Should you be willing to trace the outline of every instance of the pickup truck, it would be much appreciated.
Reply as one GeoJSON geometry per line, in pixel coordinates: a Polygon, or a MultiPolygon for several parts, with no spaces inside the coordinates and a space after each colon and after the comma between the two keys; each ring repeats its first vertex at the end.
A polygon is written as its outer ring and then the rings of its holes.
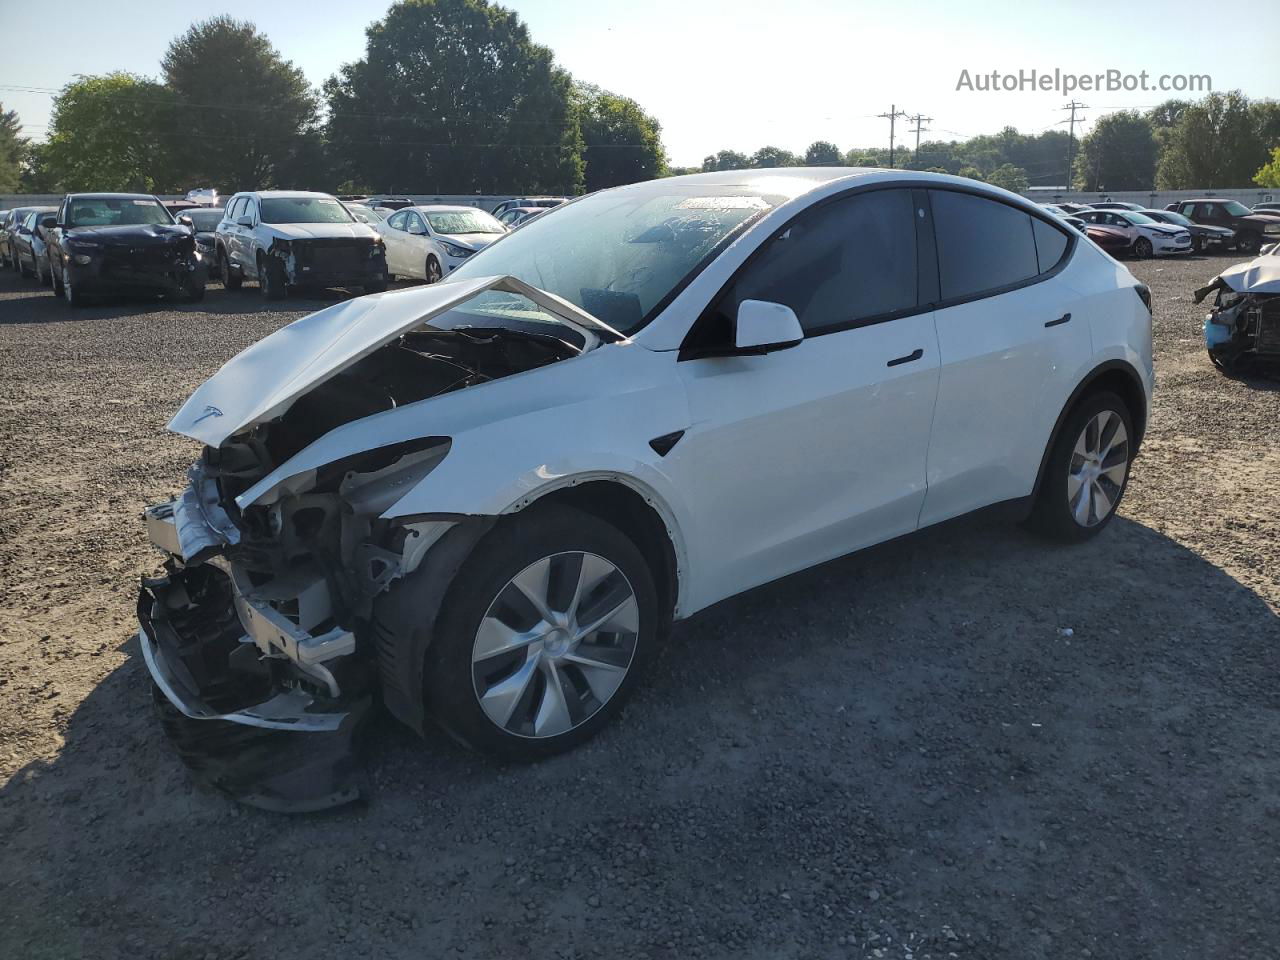
{"type": "Polygon", "coordinates": [[[1235,247],[1241,254],[1256,255],[1263,244],[1280,242],[1280,211],[1263,213],[1253,211],[1238,201],[1222,199],[1203,198],[1178,201],[1165,208],[1178,212],[1195,223],[1229,228],[1235,231],[1235,247]]]}

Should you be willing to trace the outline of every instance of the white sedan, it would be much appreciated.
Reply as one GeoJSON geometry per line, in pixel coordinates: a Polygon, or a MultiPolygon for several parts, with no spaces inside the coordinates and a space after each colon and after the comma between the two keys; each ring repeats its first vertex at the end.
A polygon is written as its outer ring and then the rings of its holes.
{"type": "Polygon", "coordinates": [[[395,276],[424,280],[428,283],[438,282],[471,257],[507,232],[507,228],[491,215],[476,208],[464,206],[425,205],[402,208],[374,227],[385,240],[388,272],[395,276]]]}
{"type": "MultiPolygon", "coordinates": [[[[205,446],[183,497],[145,512],[151,540],[169,555],[165,577],[145,580],[139,606],[143,655],[173,714],[203,731],[211,720],[299,732],[349,733],[371,696],[420,734],[432,717],[464,744],[509,757],[535,758],[578,745],[615,717],[672,624],[720,600],[793,572],[996,503],[1018,506],[1040,532],[1069,543],[1095,537],[1114,517],[1147,423],[1153,377],[1150,293],[1131,273],[1054,216],[1015,194],[967,179],[921,172],[824,167],[708,173],[616,187],[575,200],[511,233],[438,284],[353,299],[293,322],[231,360],[193,394],[168,427],[205,446]]],[[[1105,564],[1101,553],[1086,552],[1062,562],[1105,564]]],[[[725,643],[755,643],[747,631],[725,643]]]]}

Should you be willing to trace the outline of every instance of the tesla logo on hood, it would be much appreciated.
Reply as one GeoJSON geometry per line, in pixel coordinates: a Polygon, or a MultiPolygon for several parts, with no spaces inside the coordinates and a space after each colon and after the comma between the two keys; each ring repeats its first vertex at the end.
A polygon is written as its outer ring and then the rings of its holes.
{"type": "Polygon", "coordinates": [[[194,420],[193,423],[198,423],[210,417],[223,417],[223,411],[216,406],[212,405],[206,405],[201,415],[194,420]]]}

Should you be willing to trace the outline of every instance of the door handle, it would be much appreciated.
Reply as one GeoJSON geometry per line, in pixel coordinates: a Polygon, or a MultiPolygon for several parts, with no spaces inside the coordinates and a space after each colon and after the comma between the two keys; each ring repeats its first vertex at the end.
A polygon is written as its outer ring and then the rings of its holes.
{"type": "Polygon", "coordinates": [[[890,367],[914,361],[923,357],[923,349],[917,348],[911,353],[907,355],[887,361],[887,366],[890,367]]]}
{"type": "Polygon", "coordinates": [[[1046,328],[1064,324],[1069,321],[1070,321],[1072,316],[1070,312],[1067,312],[1061,317],[1055,320],[1048,321],[1043,324],[1046,328]]]}

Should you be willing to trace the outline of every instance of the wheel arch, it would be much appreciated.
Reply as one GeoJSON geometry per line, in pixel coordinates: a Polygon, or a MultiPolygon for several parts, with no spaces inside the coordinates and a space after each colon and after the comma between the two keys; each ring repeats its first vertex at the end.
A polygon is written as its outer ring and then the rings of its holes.
{"type": "Polygon", "coordinates": [[[1134,456],[1139,449],[1146,430],[1149,412],[1147,406],[1146,392],[1141,377],[1133,366],[1126,360],[1108,360],[1095,367],[1082,379],[1061,409],[1043,451],[1031,500],[1035,501],[1041,490],[1049,458],[1065,422],[1075,407],[1086,397],[1101,391],[1110,391],[1120,396],[1129,407],[1135,429],[1134,456]]]}

